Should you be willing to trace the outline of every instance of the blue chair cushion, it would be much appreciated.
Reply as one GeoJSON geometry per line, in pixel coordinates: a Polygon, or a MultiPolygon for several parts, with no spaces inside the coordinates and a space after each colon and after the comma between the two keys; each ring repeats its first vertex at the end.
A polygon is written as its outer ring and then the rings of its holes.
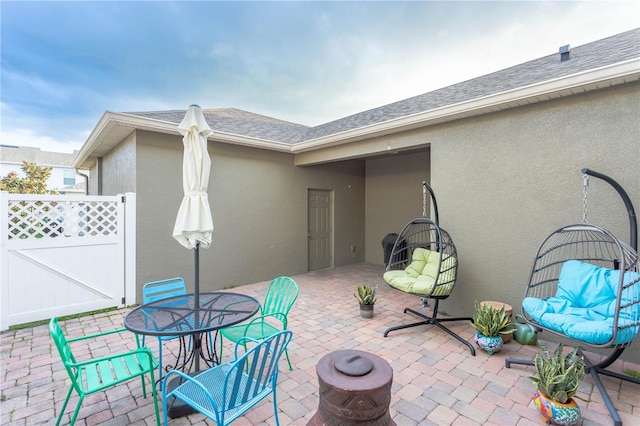
{"type": "MultiPolygon", "coordinates": [[[[595,345],[603,345],[611,341],[613,336],[613,322],[615,314],[620,271],[606,268],[575,260],[571,260],[563,263],[558,281],[558,287],[555,296],[542,299],[530,297],[523,299],[523,309],[532,319],[543,327],[556,331],[578,340],[595,345]]],[[[629,308],[620,310],[618,321],[618,329],[621,325],[637,323],[640,319],[640,304],[636,303],[629,308]]],[[[639,332],[640,327],[636,325],[619,331],[613,344],[625,344],[631,342],[639,332]]],[[[624,290],[621,300],[621,307],[631,303],[639,296],[640,282],[624,290]]],[[[624,277],[624,283],[630,283],[639,279],[640,274],[633,272],[627,272],[624,277]]]]}

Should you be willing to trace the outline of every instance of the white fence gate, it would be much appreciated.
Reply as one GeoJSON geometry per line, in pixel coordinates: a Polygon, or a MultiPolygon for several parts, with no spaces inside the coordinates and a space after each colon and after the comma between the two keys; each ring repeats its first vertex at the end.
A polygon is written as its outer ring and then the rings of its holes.
{"type": "Polygon", "coordinates": [[[5,330],[12,325],[128,304],[135,304],[135,193],[115,196],[82,196],[20,195],[1,192],[0,212],[1,247],[0,274],[0,330],[5,330]]]}

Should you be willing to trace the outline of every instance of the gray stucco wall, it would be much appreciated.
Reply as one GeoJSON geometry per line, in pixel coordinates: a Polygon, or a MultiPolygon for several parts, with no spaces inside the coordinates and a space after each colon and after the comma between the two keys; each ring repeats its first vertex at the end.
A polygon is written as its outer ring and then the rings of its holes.
{"type": "MultiPolygon", "coordinates": [[[[363,262],[383,263],[381,240],[389,232],[399,232],[406,222],[422,213],[421,181],[430,181],[438,200],[441,224],[450,234],[457,246],[460,260],[459,281],[453,295],[442,303],[442,311],[452,315],[470,315],[475,300],[500,300],[512,305],[518,313],[533,258],[541,241],[558,227],[582,220],[583,179],[580,171],[584,166],[613,177],[627,190],[636,209],[640,209],[640,121],[640,84],[636,83],[555,100],[357,143],[356,158],[371,147],[373,153],[385,149],[385,157],[332,162],[320,165],[296,166],[293,155],[209,141],[212,164],[209,192],[215,227],[212,248],[201,251],[201,288],[208,290],[266,280],[279,275],[292,275],[307,272],[307,192],[309,188],[331,190],[334,202],[334,266],[363,262]],[[421,151],[394,154],[390,146],[421,151]]],[[[182,142],[178,136],[137,131],[101,162],[105,171],[105,195],[133,190],[138,196],[137,233],[137,272],[139,289],[144,282],[181,275],[190,285],[193,281],[193,252],[183,248],[170,236],[182,195],[182,142]]],[[[591,177],[588,212],[590,222],[607,227],[626,243],[629,234],[627,213],[617,193],[606,183],[591,177]]],[[[298,165],[338,158],[328,149],[298,157],[298,165]]],[[[638,343],[628,353],[638,355],[638,343]]]]}
{"type": "Polygon", "coordinates": [[[100,189],[99,185],[100,181],[100,174],[98,170],[98,165],[96,162],[89,170],[89,175],[87,195],[100,195],[100,189]]]}
{"type": "MultiPolygon", "coordinates": [[[[525,107],[513,112],[486,116],[434,130],[431,135],[432,182],[445,196],[438,198],[442,224],[449,231],[458,249],[460,264],[458,284],[452,296],[443,305],[444,310],[452,314],[471,313],[475,300],[501,300],[514,306],[514,312],[520,312],[522,299],[534,257],[542,240],[560,226],[582,221],[583,179],[580,169],[587,167],[611,177],[621,184],[631,198],[636,209],[640,208],[640,125],[638,121],[640,85],[631,86],[525,107]]],[[[610,230],[623,241],[629,243],[628,215],[623,203],[613,188],[601,180],[590,178],[588,202],[588,220],[610,230]]],[[[639,345],[635,344],[624,356],[637,358],[639,345]]]]}
{"type": "MultiPolygon", "coordinates": [[[[445,196],[440,197],[441,222],[455,241],[460,257],[459,284],[450,303],[453,313],[471,309],[475,300],[500,300],[519,307],[533,259],[539,245],[548,234],[561,226],[582,221],[583,178],[580,169],[587,167],[610,176],[619,182],[629,194],[636,206],[640,206],[640,169],[637,162],[640,157],[640,126],[637,120],[640,85],[624,89],[617,89],[524,107],[513,112],[494,114],[443,127],[431,132],[432,182],[445,196]]],[[[628,242],[628,215],[616,192],[603,181],[590,178],[588,220],[610,229],[622,240],[628,242]]]]}
{"type": "Polygon", "coordinates": [[[124,140],[106,156],[101,161],[102,178],[100,182],[101,186],[101,191],[100,195],[110,195],[123,194],[127,192],[136,192],[136,154],[135,135],[135,131],[124,140]]]}
{"type": "MultiPolygon", "coordinates": [[[[422,216],[422,180],[429,182],[430,152],[426,149],[418,153],[394,155],[386,158],[368,160],[366,166],[366,206],[365,213],[366,235],[366,261],[370,263],[379,264],[383,263],[382,239],[389,233],[399,233],[405,224],[414,218],[422,216]]],[[[429,197],[427,204],[427,215],[430,216],[431,202],[429,197]]],[[[439,197],[438,191],[434,188],[435,196],[439,197]]]]}
{"type": "MultiPolygon", "coordinates": [[[[200,250],[201,289],[210,290],[267,280],[280,275],[294,275],[307,271],[307,192],[309,188],[332,190],[334,203],[334,267],[364,261],[364,164],[361,160],[309,167],[293,167],[293,155],[224,144],[209,141],[209,148],[212,164],[209,186],[209,195],[214,223],[212,248],[200,250]],[[356,246],[356,251],[351,253],[350,246],[356,246]]],[[[137,272],[139,287],[145,282],[181,275],[190,286],[193,281],[194,252],[181,247],[171,236],[175,219],[182,196],[182,143],[180,137],[137,131],[136,144],[137,191],[137,272]]]]}
{"type": "MultiPolygon", "coordinates": [[[[542,240],[560,226],[582,221],[583,191],[582,168],[587,167],[611,177],[621,184],[632,200],[637,214],[640,207],[640,84],[635,84],[543,103],[432,127],[414,134],[416,144],[430,143],[430,159],[419,158],[418,153],[367,161],[366,222],[367,262],[382,263],[381,238],[389,232],[399,232],[405,222],[401,215],[418,216],[421,173],[428,175],[429,169],[421,171],[420,164],[430,160],[430,180],[437,197],[441,224],[450,234],[458,249],[460,265],[458,283],[451,297],[442,302],[442,311],[452,315],[470,315],[476,300],[499,300],[510,304],[520,313],[522,299],[534,257],[542,240]]],[[[604,181],[591,177],[588,192],[588,221],[608,228],[623,241],[629,244],[629,223],[626,209],[616,191],[604,181]]],[[[627,360],[638,356],[640,343],[636,343],[623,355],[627,360]]]]}

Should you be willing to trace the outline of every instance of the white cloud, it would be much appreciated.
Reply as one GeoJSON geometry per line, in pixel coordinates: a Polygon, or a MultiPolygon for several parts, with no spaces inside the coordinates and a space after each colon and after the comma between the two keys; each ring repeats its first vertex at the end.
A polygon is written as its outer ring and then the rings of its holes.
{"type": "Polygon", "coordinates": [[[353,35],[336,33],[327,43],[326,74],[319,76],[324,88],[310,80],[305,84],[315,89],[307,96],[314,99],[314,108],[300,108],[293,120],[308,124],[317,124],[393,102],[441,88],[558,52],[560,46],[570,44],[575,47],[640,26],[640,2],[535,2],[516,4],[523,7],[508,14],[502,10],[499,16],[494,16],[495,9],[477,16],[484,23],[474,28],[465,28],[459,20],[456,28],[405,29],[414,36],[407,44],[393,39],[388,43],[384,37],[363,37],[361,33],[353,35]],[[306,113],[312,118],[300,117],[306,113]]]}
{"type": "Polygon", "coordinates": [[[1,133],[2,144],[7,145],[34,147],[38,147],[45,151],[71,153],[75,150],[79,150],[82,146],[85,140],[58,140],[49,136],[37,135],[34,131],[26,129],[17,129],[6,131],[3,129],[1,133]]]}
{"type": "Polygon", "coordinates": [[[4,69],[2,74],[4,79],[7,79],[2,84],[14,86],[27,86],[29,89],[40,93],[47,97],[59,99],[68,99],[68,92],[58,84],[46,80],[38,75],[30,74],[24,74],[4,69]]]}
{"type": "Polygon", "coordinates": [[[232,45],[228,43],[216,42],[218,43],[214,43],[209,52],[210,56],[217,59],[219,58],[223,58],[231,56],[234,52],[234,49],[232,45]]]}
{"type": "MultiPolygon", "coordinates": [[[[180,38],[173,27],[163,28],[161,40],[173,41],[199,39],[204,47],[202,51],[187,44],[165,46],[156,36],[157,25],[138,29],[148,37],[138,37],[135,31],[120,36],[132,39],[131,46],[114,43],[111,26],[96,26],[95,39],[110,41],[96,47],[102,52],[124,52],[124,56],[103,53],[101,57],[114,67],[97,74],[95,63],[76,55],[69,68],[91,77],[88,81],[55,80],[46,70],[24,65],[11,72],[3,67],[2,143],[66,151],[80,148],[104,111],[137,111],[183,109],[194,102],[206,108],[235,107],[307,125],[316,125],[463,81],[557,52],[561,45],[577,46],[640,26],[640,2],[580,2],[548,1],[542,2],[377,2],[261,3],[259,7],[244,8],[243,3],[202,2],[201,6],[221,21],[204,31],[183,31],[180,38]],[[163,54],[154,53],[152,47],[162,45],[163,54]],[[8,98],[9,88],[21,89],[8,98]],[[213,12],[224,10],[232,14],[224,16],[213,12]],[[116,64],[130,72],[116,72],[116,64]],[[147,39],[155,40],[145,52],[147,39]],[[167,58],[181,58],[185,64],[167,58]]],[[[162,15],[173,22],[191,17],[179,3],[169,3],[171,14],[162,15]]],[[[52,25],[51,29],[63,41],[66,37],[83,44],[63,29],[52,25]]],[[[145,5],[136,3],[135,7],[144,9],[145,5]]]]}

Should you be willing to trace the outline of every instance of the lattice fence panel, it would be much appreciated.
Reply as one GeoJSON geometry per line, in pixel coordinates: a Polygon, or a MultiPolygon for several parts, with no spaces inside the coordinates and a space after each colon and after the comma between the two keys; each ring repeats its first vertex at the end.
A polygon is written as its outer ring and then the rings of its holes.
{"type": "Polygon", "coordinates": [[[92,201],[80,202],[76,201],[36,200],[9,200],[8,207],[8,239],[15,239],[69,237],[102,236],[117,235],[117,203],[113,201],[92,201]]]}

